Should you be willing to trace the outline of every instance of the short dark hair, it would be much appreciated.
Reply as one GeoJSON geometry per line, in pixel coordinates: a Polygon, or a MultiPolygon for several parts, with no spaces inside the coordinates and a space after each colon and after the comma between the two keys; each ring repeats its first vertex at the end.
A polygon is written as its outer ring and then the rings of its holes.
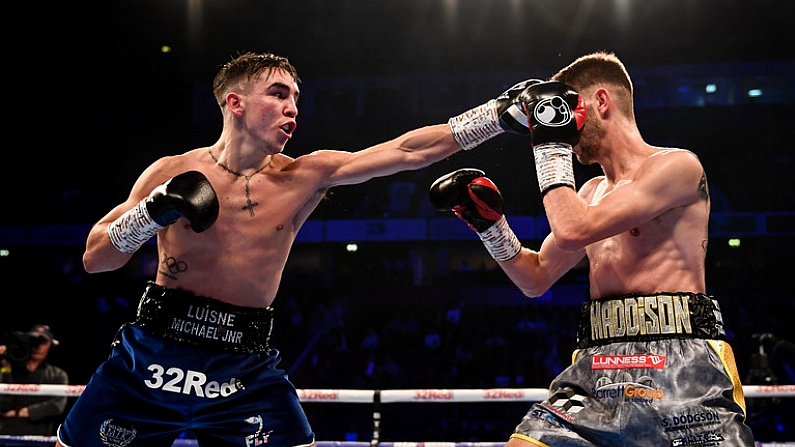
{"type": "Polygon", "coordinates": [[[633,86],[629,75],[624,65],[614,53],[600,51],[580,57],[554,75],[552,79],[566,84],[578,91],[583,91],[592,86],[602,84],[608,84],[618,87],[617,93],[624,97],[619,103],[620,110],[630,117],[634,116],[633,107],[633,86]]]}
{"type": "Polygon", "coordinates": [[[300,79],[294,66],[290,63],[286,57],[276,55],[272,53],[262,53],[246,52],[236,57],[222,66],[213,81],[213,93],[219,105],[224,105],[224,96],[231,86],[236,82],[243,80],[249,80],[258,78],[263,73],[275,69],[280,69],[290,74],[296,83],[300,83],[300,79]]]}

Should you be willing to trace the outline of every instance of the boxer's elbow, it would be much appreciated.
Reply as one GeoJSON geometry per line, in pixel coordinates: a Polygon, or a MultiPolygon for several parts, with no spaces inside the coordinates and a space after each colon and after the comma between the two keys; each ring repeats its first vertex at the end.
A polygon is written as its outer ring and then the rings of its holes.
{"type": "Polygon", "coordinates": [[[552,284],[541,275],[536,275],[532,281],[524,280],[526,281],[513,281],[523,295],[529,298],[537,298],[543,296],[551,288],[552,284]]]}
{"type": "Polygon", "coordinates": [[[519,287],[519,289],[523,295],[529,298],[537,298],[542,296],[550,289],[547,287],[540,287],[534,286],[536,287],[519,287]]]}
{"type": "Polygon", "coordinates": [[[552,229],[557,247],[565,251],[575,251],[580,250],[587,246],[588,242],[588,236],[586,232],[584,232],[582,227],[571,225],[562,225],[552,228],[552,229]]]}
{"type": "Polygon", "coordinates": [[[84,270],[88,273],[97,273],[111,271],[123,266],[130,257],[130,255],[125,255],[120,252],[112,253],[108,256],[102,256],[98,253],[92,250],[87,250],[83,255],[82,259],[84,270]]]}
{"type": "MultiPolygon", "coordinates": [[[[595,220],[598,216],[593,215],[591,209],[587,206],[583,208],[578,207],[579,201],[565,205],[567,206],[562,212],[558,206],[557,212],[552,212],[548,211],[548,222],[556,243],[557,247],[565,251],[576,251],[582,249],[591,243],[599,224],[595,220]]],[[[558,188],[562,190],[567,190],[567,188],[558,188]]]]}
{"type": "Polygon", "coordinates": [[[87,252],[83,256],[82,260],[84,269],[87,273],[97,273],[103,271],[96,259],[87,252]]]}
{"type": "Polygon", "coordinates": [[[543,266],[541,256],[538,252],[524,247],[515,257],[510,260],[499,263],[503,270],[522,294],[529,298],[536,298],[545,294],[552,285],[554,281],[550,274],[543,266]]]}

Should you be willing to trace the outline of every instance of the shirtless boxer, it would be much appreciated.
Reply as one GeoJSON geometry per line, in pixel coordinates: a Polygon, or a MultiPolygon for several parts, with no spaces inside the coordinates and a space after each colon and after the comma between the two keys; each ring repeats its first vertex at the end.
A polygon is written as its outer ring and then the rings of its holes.
{"type": "Polygon", "coordinates": [[[521,82],[499,97],[440,124],[414,130],[394,139],[357,152],[321,150],[294,159],[281,153],[297,128],[299,77],[287,59],[276,55],[245,53],[223,66],[213,81],[214,94],[223,114],[223,129],[216,144],[156,160],[137,179],[127,199],[102,218],[90,231],[83,260],[86,271],[94,273],[122,268],[145,242],[156,235],[159,269],[140,301],[136,321],[123,325],[114,341],[110,358],[100,365],[58,431],[58,447],[143,446],[168,447],[185,429],[193,432],[201,446],[238,446],[265,445],[279,447],[314,445],[314,436],[292,384],[277,366],[281,358],[278,351],[269,345],[273,302],[290,249],[301,227],[330,187],[359,183],[405,170],[422,168],[464,149],[469,149],[505,131],[530,134],[517,95],[534,80],[521,82]]]}
{"type": "Polygon", "coordinates": [[[661,446],[754,446],[751,430],[745,423],[744,399],[731,347],[727,344],[718,301],[706,293],[705,262],[710,201],[705,173],[698,158],[691,151],[651,146],[643,140],[635,122],[632,83],[623,63],[612,53],[599,52],[579,58],[547,82],[531,86],[520,96],[530,123],[538,181],[551,231],[537,251],[522,246],[502,214],[502,198],[496,186],[478,169],[463,169],[439,178],[431,187],[431,200],[438,209],[451,209],[477,232],[502,269],[527,297],[538,297],[585,257],[589,263],[590,299],[582,306],[578,331],[578,350],[574,352],[573,363],[552,381],[549,398],[532,406],[507,442],[507,447],[661,446]],[[576,193],[572,164],[573,154],[583,164],[598,163],[605,174],[588,180],[576,193]]]}

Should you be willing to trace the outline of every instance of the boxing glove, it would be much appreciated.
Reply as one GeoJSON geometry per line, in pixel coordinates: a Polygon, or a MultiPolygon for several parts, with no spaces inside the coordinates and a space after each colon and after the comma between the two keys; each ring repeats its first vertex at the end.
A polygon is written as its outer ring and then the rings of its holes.
{"type": "Polygon", "coordinates": [[[481,170],[469,168],[463,168],[442,176],[433,183],[429,191],[429,198],[433,206],[438,210],[452,210],[456,216],[466,222],[469,227],[476,232],[493,258],[499,261],[505,261],[514,257],[521,250],[521,244],[508,225],[503,213],[503,201],[501,193],[495,184],[481,170]]]}
{"type": "Polygon", "coordinates": [[[565,84],[553,81],[531,85],[518,96],[528,120],[528,125],[531,131],[533,148],[538,181],[542,196],[550,189],[561,186],[575,187],[573,171],[573,156],[572,147],[578,143],[586,117],[586,110],[584,101],[577,92],[565,84]]]}
{"type": "Polygon", "coordinates": [[[453,172],[439,178],[432,185],[429,192],[429,198],[433,206],[438,210],[452,210],[454,214],[466,222],[469,227],[478,233],[487,229],[502,217],[502,209],[503,203],[501,195],[495,184],[489,180],[481,170],[465,168],[453,172]]]}
{"type": "Polygon", "coordinates": [[[207,178],[199,171],[189,171],[176,176],[154,189],[146,200],[146,208],[153,220],[164,227],[174,223],[181,217],[185,217],[190,223],[192,230],[197,233],[201,233],[210,227],[216,220],[219,210],[219,204],[215,192],[207,178]]]}
{"type": "Polygon", "coordinates": [[[198,234],[206,230],[216,221],[219,211],[219,204],[215,192],[207,178],[199,171],[188,171],[174,177],[156,188],[144,199],[109,225],[108,232],[111,242],[119,251],[129,254],[134,252],[161,229],[176,222],[180,217],[186,218],[190,223],[192,230],[198,234]]]}
{"type": "Polygon", "coordinates": [[[528,79],[512,86],[496,98],[452,118],[448,122],[454,137],[464,150],[469,150],[495,136],[505,132],[521,134],[529,134],[530,132],[523,106],[519,100],[521,93],[530,86],[543,81],[536,79],[528,79]]]}
{"type": "Polygon", "coordinates": [[[504,92],[495,99],[495,105],[501,128],[507,132],[528,135],[530,131],[528,122],[520,96],[530,86],[542,83],[540,79],[529,79],[516,84],[504,92]]]}

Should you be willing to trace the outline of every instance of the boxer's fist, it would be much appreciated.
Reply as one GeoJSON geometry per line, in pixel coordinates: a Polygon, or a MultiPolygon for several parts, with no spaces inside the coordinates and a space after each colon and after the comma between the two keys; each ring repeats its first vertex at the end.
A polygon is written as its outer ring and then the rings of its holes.
{"type": "Polygon", "coordinates": [[[208,229],[215,221],[219,212],[219,203],[214,190],[208,180],[200,171],[188,171],[174,177],[163,184],[155,188],[146,200],[146,208],[153,221],[164,227],[177,221],[180,217],[184,217],[189,221],[194,232],[200,233],[208,229]]]}
{"type": "Polygon", "coordinates": [[[217,197],[210,183],[202,173],[195,171],[189,171],[176,176],[154,189],[149,195],[108,225],[107,232],[111,244],[122,253],[132,254],[163,228],[176,222],[180,217],[185,217],[189,221],[194,232],[200,233],[208,229],[215,221],[219,212],[219,205],[217,197]]]}
{"type": "Polygon", "coordinates": [[[509,132],[527,135],[530,131],[528,124],[528,120],[524,110],[523,105],[520,101],[520,95],[529,87],[543,82],[538,79],[529,79],[516,84],[504,92],[495,99],[496,103],[497,113],[499,117],[499,123],[503,130],[509,132]]]}
{"type": "Polygon", "coordinates": [[[501,194],[495,184],[485,176],[483,171],[477,169],[463,168],[438,178],[432,185],[429,192],[429,197],[432,204],[437,210],[452,210],[456,216],[465,221],[471,229],[479,233],[484,232],[496,222],[502,218],[503,208],[503,200],[501,194]]]}
{"type": "Polygon", "coordinates": [[[529,134],[529,128],[523,106],[519,101],[519,96],[529,86],[542,81],[531,79],[516,84],[504,92],[498,97],[451,118],[448,122],[453,136],[463,150],[469,150],[496,136],[506,132],[529,134]]]}
{"type": "Polygon", "coordinates": [[[531,131],[533,145],[536,146],[548,143],[558,143],[573,146],[578,143],[586,116],[585,103],[578,93],[565,84],[554,81],[533,84],[519,94],[519,100],[523,105],[531,131]]]}

